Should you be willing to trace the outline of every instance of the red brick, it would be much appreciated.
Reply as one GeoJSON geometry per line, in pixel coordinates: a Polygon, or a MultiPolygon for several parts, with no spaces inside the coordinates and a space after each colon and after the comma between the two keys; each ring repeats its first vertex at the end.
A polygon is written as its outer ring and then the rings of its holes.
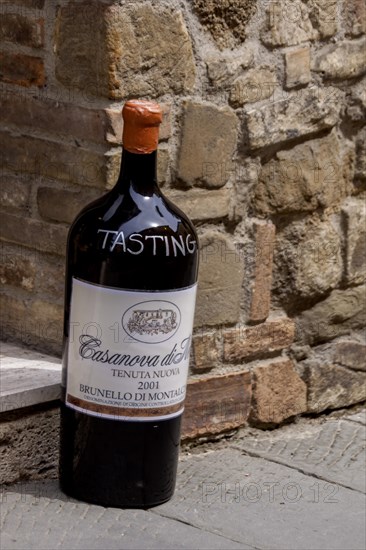
{"type": "Polygon", "coordinates": [[[22,54],[13,54],[5,52],[0,52],[0,63],[1,67],[0,76],[1,81],[27,87],[34,86],[40,87],[45,85],[46,80],[44,64],[42,59],[38,57],[24,55],[22,54]]]}
{"type": "Polygon", "coordinates": [[[25,178],[17,177],[13,175],[2,175],[0,178],[0,205],[6,208],[8,212],[17,210],[26,211],[29,206],[30,186],[30,182],[25,180],[25,178]]]}
{"type": "Polygon", "coordinates": [[[118,176],[120,164],[120,154],[108,153],[104,154],[80,147],[27,136],[16,137],[6,132],[0,133],[0,150],[2,167],[18,172],[40,175],[93,187],[99,186],[103,188],[114,185],[118,176]]]}
{"type": "Polygon", "coordinates": [[[251,396],[251,374],[247,372],[239,372],[198,380],[189,380],[187,390],[187,396],[185,404],[185,412],[183,418],[182,435],[183,439],[190,439],[209,434],[214,434],[237,428],[244,425],[249,415],[251,396]]]}
{"type": "Polygon", "coordinates": [[[19,244],[38,250],[42,250],[54,254],[61,255],[65,254],[68,229],[65,226],[49,224],[37,220],[21,217],[8,213],[2,213],[1,234],[1,240],[19,244]]]}
{"type": "Polygon", "coordinates": [[[116,143],[121,142],[122,126],[117,123],[122,119],[120,110],[116,111],[97,109],[88,109],[80,106],[51,99],[46,97],[41,99],[34,98],[21,92],[17,94],[12,91],[4,94],[0,97],[0,106],[3,124],[14,124],[22,127],[26,126],[46,131],[58,136],[101,143],[105,141],[116,143]]]}
{"type": "Polygon", "coordinates": [[[255,221],[254,224],[254,244],[255,248],[254,257],[254,270],[251,283],[250,290],[248,321],[253,322],[258,322],[263,321],[268,317],[270,309],[272,280],[273,260],[276,227],[271,223],[255,221]]]}
{"type": "Polygon", "coordinates": [[[306,385],[294,369],[294,365],[292,361],[287,359],[279,359],[255,367],[253,373],[253,404],[251,412],[250,419],[253,423],[260,424],[278,424],[291,417],[305,412],[307,407],[306,398],[307,390],[306,385]]]}
{"type": "Polygon", "coordinates": [[[295,323],[290,319],[286,318],[271,319],[265,323],[252,327],[241,326],[224,331],[223,335],[224,343],[224,360],[228,362],[239,362],[245,359],[256,357],[277,351],[280,351],[293,343],[295,331],[295,323]]]}
{"type": "Polygon", "coordinates": [[[51,187],[39,187],[37,194],[37,202],[40,215],[47,220],[69,223],[73,221],[78,213],[90,202],[98,197],[100,197],[102,193],[100,189],[81,189],[78,191],[72,191],[60,189],[55,189],[51,187]]]}
{"type": "Polygon", "coordinates": [[[0,27],[0,40],[7,41],[31,47],[38,48],[44,46],[44,19],[36,19],[19,14],[6,13],[2,15],[0,27]]]}

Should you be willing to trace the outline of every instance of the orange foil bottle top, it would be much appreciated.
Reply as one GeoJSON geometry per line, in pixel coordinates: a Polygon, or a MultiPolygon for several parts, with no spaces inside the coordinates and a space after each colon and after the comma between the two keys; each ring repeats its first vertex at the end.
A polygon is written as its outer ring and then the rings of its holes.
{"type": "Polygon", "coordinates": [[[162,112],[160,106],[154,102],[142,100],[130,100],[125,103],[122,112],[124,122],[123,133],[123,148],[132,153],[141,154],[147,154],[156,150],[158,146],[159,130],[159,126],[162,121],[162,112]]]}

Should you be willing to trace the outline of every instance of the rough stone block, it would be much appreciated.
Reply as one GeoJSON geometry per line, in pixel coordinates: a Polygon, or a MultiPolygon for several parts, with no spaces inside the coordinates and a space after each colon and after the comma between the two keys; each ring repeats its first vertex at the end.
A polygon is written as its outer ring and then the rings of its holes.
{"type": "Polygon", "coordinates": [[[348,406],[365,400],[366,390],[366,374],[361,372],[356,372],[340,366],[321,360],[311,359],[302,363],[303,373],[303,378],[306,383],[308,390],[308,403],[307,408],[308,412],[319,413],[328,409],[336,409],[348,406]]]}
{"type": "Polygon", "coordinates": [[[78,191],[72,191],[61,189],[57,189],[50,187],[39,187],[37,191],[37,201],[39,213],[44,219],[54,221],[68,223],[72,223],[76,216],[88,203],[102,195],[101,191],[97,189],[81,189],[78,191]]]}
{"type": "Polygon", "coordinates": [[[336,80],[349,79],[362,76],[366,71],[366,37],[351,41],[346,41],[339,43],[327,45],[318,51],[313,60],[312,67],[313,71],[321,73],[325,79],[336,80]]]}
{"type": "Polygon", "coordinates": [[[240,309],[240,296],[243,277],[243,267],[239,252],[228,237],[218,232],[210,230],[200,236],[200,261],[198,291],[195,321],[195,326],[200,327],[207,325],[214,325],[226,323],[237,323],[240,309]]]}
{"type": "Polygon", "coordinates": [[[90,0],[76,3],[70,2],[59,10],[55,42],[56,52],[56,77],[64,86],[85,90],[91,94],[100,95],[114,99],[123,99],[127,96],[159,96],[169,92],[178,93],[189,91],[193,87],[195,80],[195,66],[191,41],[181,12],[166,6],[152,6],[148,4],[130,4],[126,6],[104,4],[94,0],[90,0]]]}
{"type": "Polygon", "coordinates": [[[235,51],[228,51],[218,54],[210,55],[206,61],[208,76],[211,84],[215,89],[226,88],[239,74],[242,70],[249,67],[253,64],[254,56],[253,50],[249,48],[245,48],[244,50],[235,49],[235,51]]]}
{"type": "Polygon", "coordinates": [[[248,289],[247,296],[248,307],[247,308],[247,320],[250,322],[258,322],[263,321],[268,317],[270,309],[272,280],[273,258],[275,243],[275,236],[276,230],[275,225],[271,223],[255,221],[253,224],[254,234],[254,248],[253,261],[244,262],[250,264],[245,266],[246,271],[246,275],[249,279],[246,285],[248,289]]]}
{"type": "Polygon", "coordinates": [[[254,207],[257,213],[267,216],[273,214],[307,211],[328,207],[339,202],[351,193],[354,173],[354,153],[353,146],[343,139],[339,140],[338,133],[334,130],[327,136],[306,142],[284,151],[279,151],[268,163],[264,164],[259,176],[254,195],[254,207]]]}
{"type": "Polygon", "coordinates": [[[259,67],[250,70],[245,74],[237,78],[231,87],[229,101],[235,107],[241,107],[246,104],[258,102],[272,97],[278,84],[275,70],[269,67],[259,67]]]}
{"type": "Polygon", "coordinates": [[[338,0],[306,0],[310,11],[309,14],[313,27],[317,32],[317,39],[324,39],[333,36],[338,30],[338,0]]]}
{"type": "Polygon", "coordinates": [[[267,45],[272,47],[296,45],[316,38],[317,34],[311,23],[309,6],[299,0],[283,0],[279,1],[275,0],[268,3],[266,13],[265,25],[261,34],[262,41],[267,45]]]}
{"type": "Polygon", "coordinates": [[[286,88],[293,88],[307,85],[311,81],[310,60],[310,47],[305,46],[285,53],[286,79],[286,88]]]}
{"type": "Polygon", "coordinates": [[[25,178],[9,174],[0,176],[0,205],[5,208],[8,212],[15,211],[25,211],[29,208],[30,188],[30,182],[25,178]]]}
{"type": "Polygon", "coordinates": [[[348,283],[361,283],[365,281],[366,277],[366,205],[364,200],[348,198],[342,208],[342,213],[346,236],[346,257],[345,261],[346,275],[346,279],[348,283]]]}
{"type": "Polygon", "coordinates": [[[363,285],[345,290],[334,290],[326,299],[300,314],[296,319],[298,339],[305,343],[312,344],[328,341],[342,335],[347,334],[354,329],[363,328],[366,324],[366,285],[363,285]]]}
{"type": "Polygon", "coordinates": [[[332,87],[322,88],[311,87],[306,89],[289,93],[287,98],[272,101],[258,107],[246,107],[246,121],[248,145],[251,150],[286,142],[333,127],[338,121],[344,97],[344,92],[332,87]]]}
{"type": "Polygon", "coordinates": [[[3,13],[0,28],[0,40],[6,41],[35,48],[41,48],[44,44],[44,19],[36,19],[19,14],[3,13]]]}
{"type": "Polygon", "coordinates": [[[249,415],[251,396],[251,372],[238,372],[199,380],[195,379],[188,382],[182,429],[182,439],[190,439],[209,434],[214,434],[234,429],[244,425],[249,415]]]}
{"type": "Polygon", "coordinates": [[[356,140],[356,153],[355,174],[356,178],[360,180],[366,180],[366,127],[364,127],[359,133],[356,140]]]}
{"type": "Polygon", "coordinates": [[[18,216],[13,214],[4,212],[2,215],[2,230],[1,239],[8,242],[17,243],[28,247],[63,256],[65,254],[68,229],[65,226],[50,224],[37,220],[18,216]]]}
{"type": "Polygon", "coordinates": [[[54,303],[55,299],[61,303],[63,299],[63,295],[53,297],[53,303],[40,300],[31,301],[3,294],[0,297],[2,325],[2,336],[7,340],[20,342],[28,346],[33,347],[41,351],[54,353],[59,356],[61,352],[63,328],[63,305],[54,303]]]}
{"type": "Polygon", "coordinates": [[[58,462],[59,428],[59,411],[55,410],[36,412],[25,417],[6,421],[0,422],[0,442],[1,448],[0,479],[1,484],[18,482],[27,479],[57,478],[58,462]]]}
{"type": "Polygon", "coordinates": [[[283,232],[278,233],[276,253],[276,267],[274,276],[276,293],[285,307],[294,299],[299,298],[303,299],[321,295],[336,287],[342,278],[343,270],[341,235],[329,220],[311,224],[306,221],[296,222],[287,226],[283,232]]]}
{"type": "Polygon", "coordinates": [[[255,424],[278,424],[291,417],[302,413],[306,411],[306,385],[295,371],[293,361],[281,358],[255,367],[253,371],[253,403],[250,418],[255,424]]]}
{"type": "Polygon", "coordinates": [[[230,190],[226,188],[208,190],[200,189],[190,189],[186,191],[181,191],[168,189],[164,191],[167,197],[187,214],[189,218],[195,221],[201,221],[218,220],[229,216],[230,190]]]}
{"type": "Polygon", "coordinates": [[[0,78],[1,81],[26,87],[35,86],[41,87],[45,85],[46,79],[44,64],[43,60],[41,58],[22,54],[14,54],[7,52],[0,52],[0,63],[1,67],[0,78]]]}
{"type": "Polygon", "coordinates": [[[358,36],[366,32],[366,5],[364,0],[348,0],[343,3],[343,12],[346,30],[346,34],[350,36],[358,36]]]}
{"type": "Polygon", "coordinates": [[[293,321],[287,318],[278,318],[269,320],[265,323],[252,327],[239,326],[232,329],[225,330],[223,334],[224,346],[224,360],[228,362],[240,362],[245,359],[252,358],[282,350],[293,343],[295,331],[295,326],[293,321]]]}
{"type": "Polygon", "coordinates": [[[195,372],[210,370],[219,364],[221,357],[219,346],[219,334],[215,333],[201,333],[194,335],[192,344],[193,346],[194,368],[195,372]]]}
{"type": "Polygon", "coordinates": [[[340,365],[351,368],[355,370],[359,370],[366,371],[366,344],[352,339],[346,339],[348,340],[343,340],[333,345],[333,351],[332,356],[334,362],[340,365]]]}
{"type": "Polygon", "coordinates": [[[227,0],[218,2],[207,2],[207,0],[193,0],[192,4],[193,8],[204,28],[208,30],[220,49],[228,47],[232,48],[243,42],[246,37],[246,28],[251,18],[257,11],[256,0],[227,0]]]}
{"type": "Polygon", "coordinates": [[[80,147],[27,136],[14,136],[6,132],[0,132],[1,159],[2,167],[21,173],[27,173],[54,178],[93,187],[99,186],[104,188],[113,186],[117,179],[120,166],[120,153],[108,152],[104,154],[80,147]]]}
{"type": "Polygon", "coordinates": [[[230,169],[232,158],[236,144],[238,120],[230,108],[221,107],[208,103],[198,103],[194,101],[187,101],[184,106],[181,141],[178,160],[177,175],[186,185],[191,186],[199,182],[211,187],[221,187],[227,182],[230,176],[230,169]]]}

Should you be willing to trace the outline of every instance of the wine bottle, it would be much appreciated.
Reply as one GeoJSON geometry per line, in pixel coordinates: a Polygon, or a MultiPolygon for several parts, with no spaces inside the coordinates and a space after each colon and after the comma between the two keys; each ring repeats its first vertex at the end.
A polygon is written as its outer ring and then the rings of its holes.
{"type": "Polygon", "coordinates": [[[112,190],[83,209],[71,226],[68,238],[65,305],[61,417],[60,470],[60,486],[65,493],[78,499],[106,506],[147,508],[168,501],[174,492],[193,323],[198,263],[198,247],[195,229],[187,217],[162,194],[157,185],[156,168],[159,125],[162,119],[161,108],[153,102],[133,100],[125,103],[122,114],[124,119],[122,163],[118,181],[112,190]]]}

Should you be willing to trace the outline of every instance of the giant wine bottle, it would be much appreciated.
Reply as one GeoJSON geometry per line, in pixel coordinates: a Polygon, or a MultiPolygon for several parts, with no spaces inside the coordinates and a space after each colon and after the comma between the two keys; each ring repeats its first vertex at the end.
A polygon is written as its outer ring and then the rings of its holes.
{"type": "Polygon", "coordinates": [[[120,174],[115,187],[101,198],[85,207],[71,226],[68,239],[65,307],[61,419],[60,484],[63,491],[72,497],[106,506],[147,508],[167,501],[174,491],[193,322],[198,264],[197,235],[189,219],[162,194],[157,185],[156,171],[158,132],[162,117],[160,107],[150,101],[127,101],[124,107],[123,153],[120,174]]]}

